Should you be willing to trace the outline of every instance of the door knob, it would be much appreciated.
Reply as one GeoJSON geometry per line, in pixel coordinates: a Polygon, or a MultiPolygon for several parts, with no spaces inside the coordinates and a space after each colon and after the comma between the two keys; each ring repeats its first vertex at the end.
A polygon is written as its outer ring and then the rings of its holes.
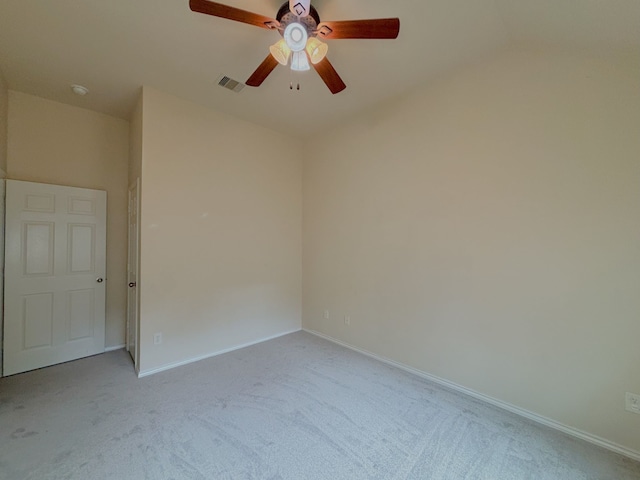
{"type": "Polygon", "coordinates": [[[96,279],[97,283],[101,283],[103,282],[103,278],[100,277],[96,279]]]}
{"type": "Polygon", "coordinates": [[[136,282],[131,282],[127,285],[131,288],[136,287],[136,282]]]}

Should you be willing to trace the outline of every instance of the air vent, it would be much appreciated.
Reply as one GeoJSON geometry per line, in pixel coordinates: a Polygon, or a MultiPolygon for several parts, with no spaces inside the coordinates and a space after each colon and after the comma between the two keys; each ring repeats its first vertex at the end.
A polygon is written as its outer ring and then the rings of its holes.
{"type": "Polygon", "coordinates": [[[246,86],[242,83],[227,76],[221,76],[218,81],[218,85],[225,88],[238,93],[246,86]]]}

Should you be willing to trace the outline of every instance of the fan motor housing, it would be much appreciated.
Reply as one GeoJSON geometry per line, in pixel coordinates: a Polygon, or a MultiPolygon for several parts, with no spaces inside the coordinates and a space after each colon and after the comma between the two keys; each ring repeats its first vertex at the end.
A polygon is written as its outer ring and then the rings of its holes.
{"type": "Polygon", "coordinates": [[[320,24],[320,18],[316,9],[311,4],[310,9],[310,15],[303,17],[299,17],[290,11],[289,2],[285,2],[278,11],[276,19],[281,25],[280,34],[282,35],[288,25],[295,22],[304,26],[307,30],[308,37],[313,37],[318,36],[316,32],[318,24],[320,24]]]}

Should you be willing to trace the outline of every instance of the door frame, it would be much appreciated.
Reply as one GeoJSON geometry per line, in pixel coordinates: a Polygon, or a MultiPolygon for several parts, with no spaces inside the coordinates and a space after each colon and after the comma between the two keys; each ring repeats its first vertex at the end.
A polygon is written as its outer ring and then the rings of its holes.
{"type": "Polygon", "coordinates": [[[128,191],[128,215],[127,220],[128,228],[127,257],[127,301],[126,334],[126,349],[130,352],[130,323],[133,317],[135,324],[135,354],[132,356],[136,372],[139,372],[139,347],[140,343],[139,338],[140,334],[139,315],[139,301],[140,297],[138,288],[140,267],[140,203],[141,195],[140,188],[141,182],[139,177],[135,182],[130,185],[128,191]],[[132,281],[131,260],[132,253],[131,248],[132,243],[134,243],[136,250],[136,260],[133,271],[136,284],[135,288],[128,287],[128,284],[132,281]],[[132,231],[130,219],[133,207],[136,209],[136,232],[132,231]],[[135,311],[131,313],[131,295],[135,295],[135,311]],[[136,197],[136,202],[132,201],[134,193],[136,197]],[[135,234],[136,241],[132,242],[132,238],[135,234]]]}
{"type": "Polygon", "coordinates": [[[3,377],[3,365],[4,343],[4,285],[5,255],[4,249],[5,239],[5,215],[6,193],[6,180],[5,173],[0,167],[0,377],[3,377]]]}

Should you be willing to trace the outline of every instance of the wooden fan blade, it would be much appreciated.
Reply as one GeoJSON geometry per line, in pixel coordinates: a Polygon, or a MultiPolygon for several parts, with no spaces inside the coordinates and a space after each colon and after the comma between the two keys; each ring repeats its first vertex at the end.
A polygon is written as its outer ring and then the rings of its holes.
{"type": "Polygon", "coordinates": [[[400,26],[400,22],[399,18],[389,18],[385,19],[356,20],[348,21],[335,21],[323,22],[318,25],[317,30],[319,36],[328,39],[394,39],[398,37],[400,26]]]}
{"type": "Polygon", "coordinates": [[[312,65],[333,94],[337,94],[345,89],[346,85],[341,78],[327,58],[325,57],[322,61],[317,64],[312,65]]]}
{"type": "Polygon", "coordinates": [[[256,87],[260,86],[263,82],[276,67],[279,63],[270,53],[245,83],[249,86],[256,87]]]}
{"type": "Polygon", "coordinates": [[[233,7],[206,0],[190,0],[189,4],[192,11],[205,14],[236,21],[268,29],[278,28],[279,22],[275,19],[250,12],[233,7]]]}

